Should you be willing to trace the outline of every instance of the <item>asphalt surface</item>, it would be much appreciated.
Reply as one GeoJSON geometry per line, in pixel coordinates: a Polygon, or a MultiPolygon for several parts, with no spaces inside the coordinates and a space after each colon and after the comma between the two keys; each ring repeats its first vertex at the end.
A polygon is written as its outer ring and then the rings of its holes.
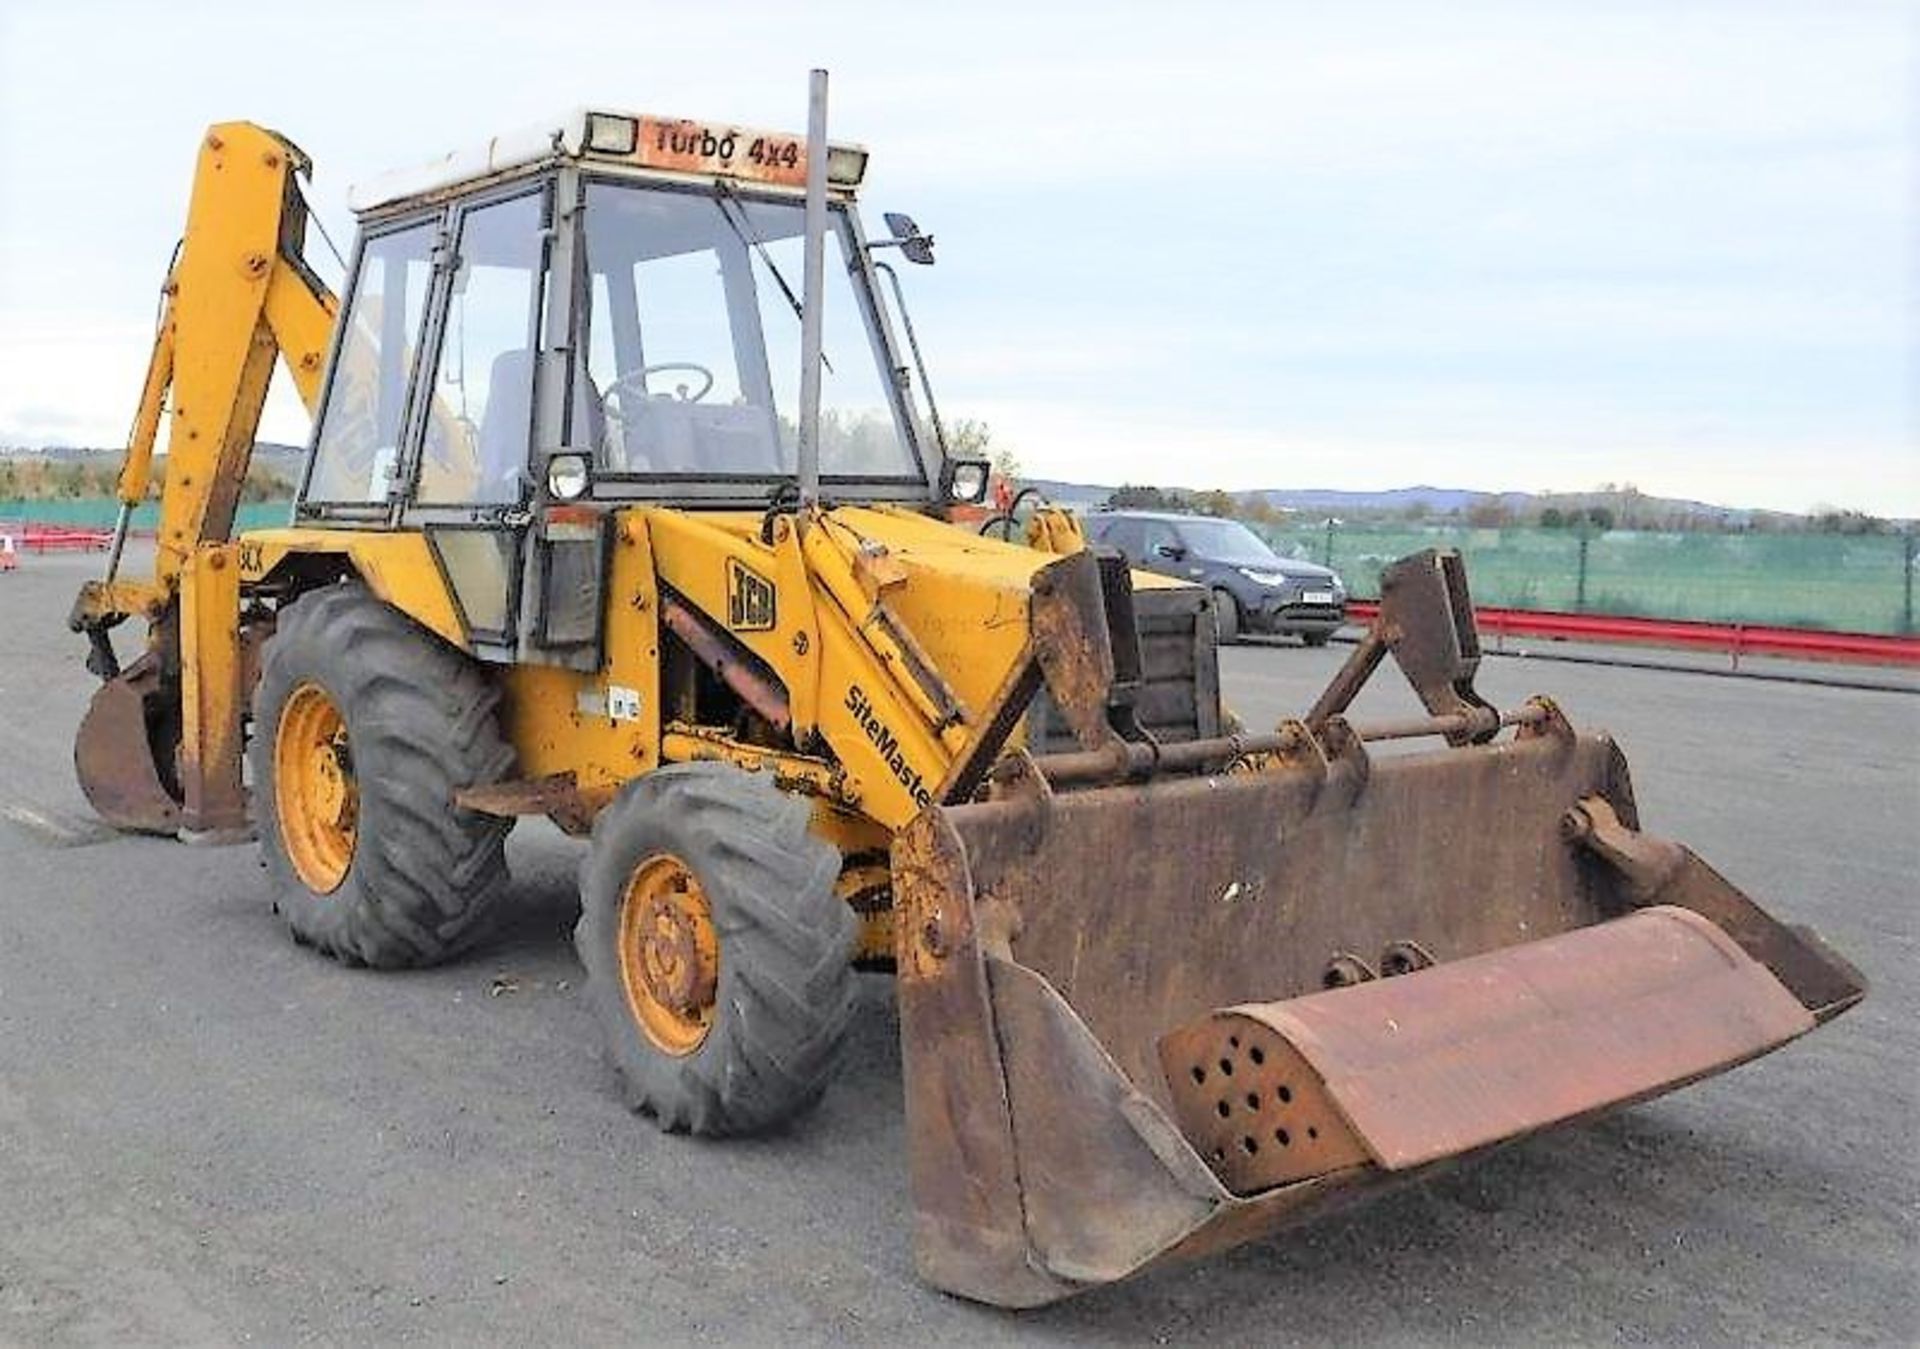
{"type": "MultiPolygon", "coordinates": [[[[90,686],[62,620],[74,588],[98,558],[32,558],[0,583],[0,1340],[16,1342],[812,1342],[1501,1343],[1913,1343],[1920,1339],[1920,978],[1920,696],[1537,661],[1488,660],[1481,687],[1498,703],[1540,691],[1624,741],[1649,828],[1687,841],[1783,918],[1813,924],[1865,969],[1874,991],[1854,1013],[1762,1062],[1595,1124],[1548,1135],[1324,1225],[1032,1313],[1013,1315],[952,1300],[917,1283],[911,1265],[897,1032],[887,980],[871,976],[847,1070],[818,1111],[778,1136],[718,1144],[664,1136],[622,1108],[596,1052],[569,940],[578,845],[524,824],[513,840],[514,912],[491,942],[459,964],[405,976],[347,971],[294,946],[267,907],[252,847],[216,849],[111,835],[91,820],[70,777],[69,741],[90,686]]],[[[1254,725],[1303,708],[1343,654],[1277,645],[1225,653],[1228,696],[1254,725]]],[[[1397,689],[1370,696],[1360,712],[1400,711],[1409,701],[1397,689]]]]}

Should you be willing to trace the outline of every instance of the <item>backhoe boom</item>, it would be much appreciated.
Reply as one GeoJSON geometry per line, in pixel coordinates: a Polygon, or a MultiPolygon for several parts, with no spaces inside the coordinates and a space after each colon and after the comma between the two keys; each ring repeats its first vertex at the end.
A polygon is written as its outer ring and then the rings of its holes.
{"type": "Polygon", "coordinates": [[[309,411],[317,406],[337,309],[336,298],[302,260],[307,213],[296,179],[310,170],[308,157],[283,137],[247,122],[214,125],[201,143],[185,234],[164,288],[163,310],[117,488],[120,510],[106,577],[82,587],[69,620],[92,644],[90,668],[108,682],[97,694],[75,750],[90,797],[108,818],[125,827],[161,830],[212,825],[179,816],[184,791],[172,760],[179,747],[182,653],[180,590],[200,548],[229,539],[276,355],[282,356],[309,411]],[[121,580],[118,567],[133,512],[148,496],[162,414],[168,414],[165,475],[152,576],[121,580]],[[149,619],[148,651],[123,673],[107,633],[133,614],[149,619]],[[131,728],[142,727],[155,762],[134,764],[124,739],[131,728]]]}

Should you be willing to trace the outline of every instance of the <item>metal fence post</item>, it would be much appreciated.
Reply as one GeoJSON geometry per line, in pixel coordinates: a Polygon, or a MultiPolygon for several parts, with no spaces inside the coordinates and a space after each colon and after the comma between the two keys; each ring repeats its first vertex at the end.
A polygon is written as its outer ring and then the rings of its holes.
{"type": "Polygon", "coordinates": [[[1583,519],[1578,532],[1578,566],[1575,605],[1576,612],[1586,612],[1587,575],[1590,539],[1591,535],[1590,525],[1583,519]]]}
{"type": "Polygon", "coordinates": [[[1334,536],[1336,528],[1341,522],[1338,518],[1328,517],[1325,522],[1325,540],[1323,556],[1323,563],[1328,569],[1333,569],[1334,536]]]}
{"type": "Polygon", "coordinates": [[[1914,616],[1914,579],[1916,560],[1916,531],[1914,523],[1910,522],[1903,531],[1903,573],[1904,593],[1901,632],[1910,636],[1915,633],[1914,616]]]}

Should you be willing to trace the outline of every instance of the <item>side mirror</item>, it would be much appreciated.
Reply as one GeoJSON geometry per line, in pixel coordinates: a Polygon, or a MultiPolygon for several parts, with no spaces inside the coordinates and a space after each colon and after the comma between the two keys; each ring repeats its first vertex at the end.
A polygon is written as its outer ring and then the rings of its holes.
{"type": "Polygon", "coordinates": [[[932,265],[935,260],[933,251],[934,241],[932,236],[923,234],[911,217],[901,213],[884,213],[883,217],[893,237],[881,246],[898,246],[908,261],[920,265],[932,265]]]}
{"type": "Polygon", "coordinates": [[[1187,555],[1187,550],[1184,546],[1177,544],[1163,544],[1155,545],[1153,552],[1159,557],[1176,562],[1183,560],[1187,555]]]}
{"type": "Polygon", "coordinates": [[[977,504],[985,499],[990,485],[991,463],[984,459],[950,460],[946,472],[946,495],[950,501],[968,504],[977,504]]]}

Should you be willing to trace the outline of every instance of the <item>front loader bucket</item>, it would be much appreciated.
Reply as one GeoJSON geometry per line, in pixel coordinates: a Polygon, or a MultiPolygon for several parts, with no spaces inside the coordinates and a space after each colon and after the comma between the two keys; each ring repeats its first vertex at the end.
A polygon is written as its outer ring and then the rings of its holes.
{"type": "Polygon", "coordinates": [[[969,1298],[1010,1306],[1041,1305],[1165,1261],[1234,1245],[1533,1131],[1648,1098],[1773,1050],[1859,1000],[1860,976],[1810,935],[1781,926],[1685,849],[1640,833],[1625,764],[1606,737],[1575,734],[1550,704],[1536,703],[1491,742],[1374,758],[1341,719],[1296,735],[1296,753],[1238,769],[1068,790],[1035,765],[997,799],[929,808],[895,843],[902,1031],[918,1262],[929,1281],[969,1298]]]}

